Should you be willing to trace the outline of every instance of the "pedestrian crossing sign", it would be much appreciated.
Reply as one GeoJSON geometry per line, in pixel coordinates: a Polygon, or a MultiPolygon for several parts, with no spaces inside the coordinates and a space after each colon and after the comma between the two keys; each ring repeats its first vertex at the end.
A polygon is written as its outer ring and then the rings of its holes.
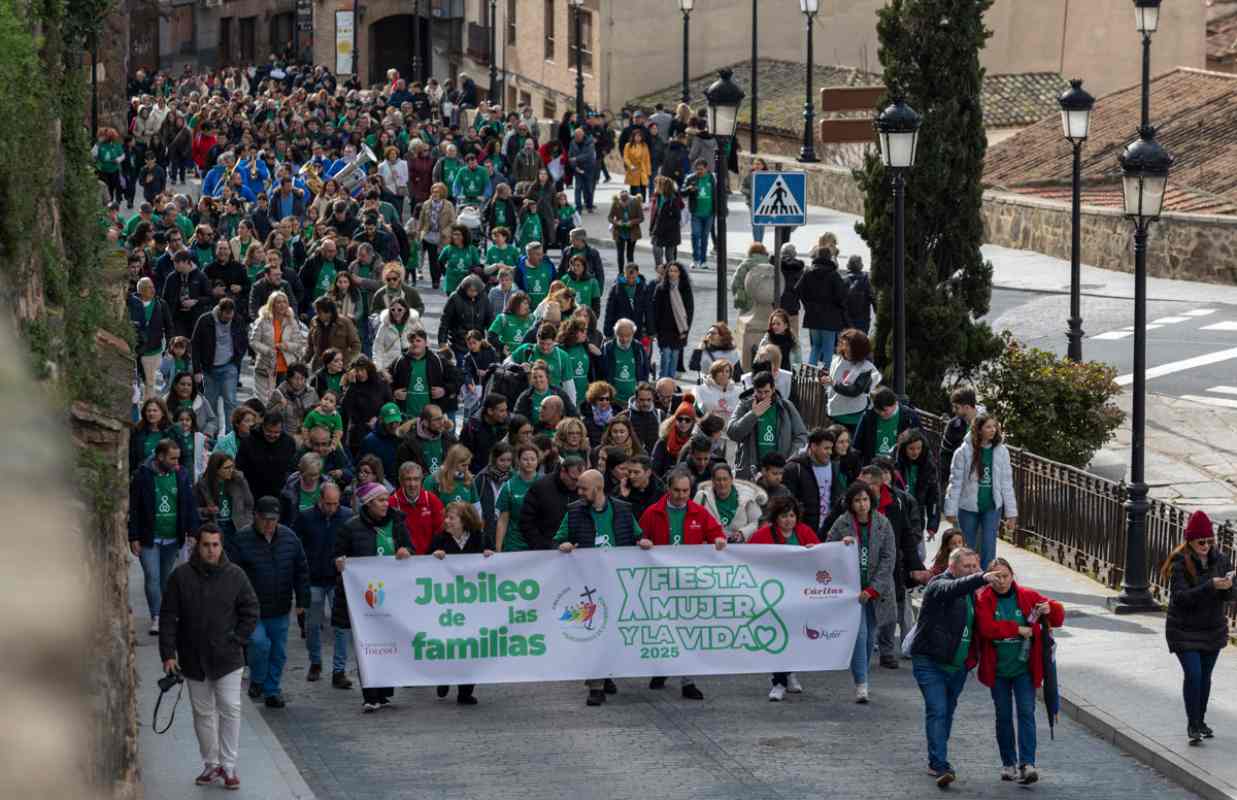
{"type": "Polygon", "coordinates": [[[801,226],[806,224],[806,172],[754,172],[752,184],[752,226],[801,226]]]}

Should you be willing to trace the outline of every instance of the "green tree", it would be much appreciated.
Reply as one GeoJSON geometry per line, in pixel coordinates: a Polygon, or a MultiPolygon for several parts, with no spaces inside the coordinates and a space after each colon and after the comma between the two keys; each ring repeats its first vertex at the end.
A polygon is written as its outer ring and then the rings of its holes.
{"type": "MultiPolygon", "coordinates": [[[[906,227],[907,391],[918,406],[938,410],[946,405],[945,378],[973,375],[984,361],[1000,353],[1000,345],[987,324],[975,321],[987,313],[991,296],[992,266],[980,256],[983,237],[981,176],[987,143],[980,99],[983,76],[978,54],[989,35],[982,18],[994,0],[893,0],[879,12],[877,26],[884,83],[889,91],[880,108],[899,95],[923,116],[915,164],[906,179],[906,227]]],[[[872,281],[878,293],[874,349],[879,365],[892,364],[893,185],[877,153],[870,153],[855,177],[866,196],[864,221],[855,226],[872,252],[872,281]]]]}

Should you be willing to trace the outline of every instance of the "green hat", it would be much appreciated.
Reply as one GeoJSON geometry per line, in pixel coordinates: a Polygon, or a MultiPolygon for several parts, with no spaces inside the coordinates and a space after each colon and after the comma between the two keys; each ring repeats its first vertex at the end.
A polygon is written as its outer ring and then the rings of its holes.
{"type": "Polygon", "coordinates": [[[385,403],[380,410],[380,418],[382,423],[400,422],[402,418],[399,407],[394,403],[385,403]]]}

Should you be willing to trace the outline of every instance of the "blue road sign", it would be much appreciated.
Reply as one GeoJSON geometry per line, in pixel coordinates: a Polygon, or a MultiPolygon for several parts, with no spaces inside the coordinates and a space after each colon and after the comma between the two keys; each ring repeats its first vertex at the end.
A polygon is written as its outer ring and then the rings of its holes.
{"type": "Polygon", "coordinates": [[[806,172],[755,172],[753,178],[752,226],[806,226],[806,172]]]}

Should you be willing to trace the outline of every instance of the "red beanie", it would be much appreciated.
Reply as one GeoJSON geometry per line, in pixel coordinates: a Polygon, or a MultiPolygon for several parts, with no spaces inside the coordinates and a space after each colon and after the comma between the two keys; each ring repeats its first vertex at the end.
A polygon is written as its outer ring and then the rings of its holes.
{"type": "Polygon", "coordinates": [[[1197,510],[1191,514],[1185,527],[1185,532],[1184,537],[1186,541],[1214,538],[1214,533],[1212,523],[1208,516],[1202,510],[1197,510]]]}

